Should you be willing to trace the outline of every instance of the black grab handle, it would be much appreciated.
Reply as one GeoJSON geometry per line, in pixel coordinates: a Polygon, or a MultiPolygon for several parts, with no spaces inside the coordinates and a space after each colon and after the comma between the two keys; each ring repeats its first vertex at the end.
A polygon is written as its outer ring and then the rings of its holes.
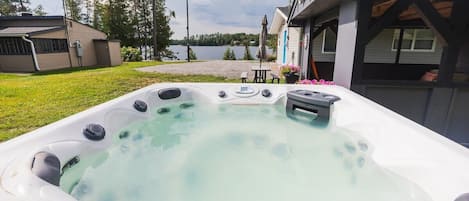
{"type": "Polygon", "coordinates": [[[330,117],[331,105],[341,99],[337,96],[333,95],[319,92],[304,90],[295,90],[287,93],[287,99],[286,112],[288,117],[293,119],[297,119],[297,115],[302,114],[309,113],[312,118],[311,120],[315,122],[328,123],[330,117]]]}

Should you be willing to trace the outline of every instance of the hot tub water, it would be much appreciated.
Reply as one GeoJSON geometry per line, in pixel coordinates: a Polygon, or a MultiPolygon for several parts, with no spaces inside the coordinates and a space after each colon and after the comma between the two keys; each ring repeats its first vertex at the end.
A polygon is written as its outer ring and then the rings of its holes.
{"type": "Polygon", "coordinates": [[[285,107],[281,105],[214,105],[198,102],[180,102],[154,109],[151,118],[128,126],[114,136],[113,145],[103,152],[88,156],[80,156],[80,162],[66,170],[61,178],[61,188],[80,201],[126,201],[130,200],[149,201],[159,200],[170,201],[252,201],[321,200],[340,201],[429,200],[425,193],[411,183],[375,165],[370,158],[373,148],[364,141],[346,129],[337,127],[332,123],[327,127],[318,127],[289,119],[285,113],[285,107]]]}

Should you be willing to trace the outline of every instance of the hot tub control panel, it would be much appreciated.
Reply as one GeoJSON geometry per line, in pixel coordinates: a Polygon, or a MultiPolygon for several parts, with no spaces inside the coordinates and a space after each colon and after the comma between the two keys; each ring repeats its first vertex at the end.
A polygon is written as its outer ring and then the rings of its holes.
{"type": "Polygon", "coordinates": [[[296,90],[287,92],[287,97],[286,112],[289,117],[296,120],[298,116],[311,116],[313,121],[323,123],[328,123],[331,113],[331,107],[335,102],[341,99],[337,96],[333,95],[314,91],[302,90],[296,90]]]}

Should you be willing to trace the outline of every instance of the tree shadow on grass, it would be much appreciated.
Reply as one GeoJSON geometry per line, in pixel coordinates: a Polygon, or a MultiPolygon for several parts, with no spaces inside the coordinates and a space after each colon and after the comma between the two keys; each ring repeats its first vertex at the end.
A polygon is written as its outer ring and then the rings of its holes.
{"type": "Polygon", "coordinates": [[[111,68],[113,67],[105,66],[89,66],[85,67],[77,67],[67,68],[52,70],[36,72],[31,74],[33,76],[42,76],[46,75],[63,74],[72,73],[80,71],[85,71],[89,70],[102,69],[111,68]]]}

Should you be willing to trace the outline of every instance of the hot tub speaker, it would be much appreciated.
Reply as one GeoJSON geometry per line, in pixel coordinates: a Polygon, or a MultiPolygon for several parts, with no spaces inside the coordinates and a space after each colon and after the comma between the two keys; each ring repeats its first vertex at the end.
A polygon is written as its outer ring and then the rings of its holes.
{"type": "Polygon", "coordinates": [[[178,88],[168,88],[166,89],[162,89],[158,91],[158,96],[163,100],[165,100],[177,98],[181,96],[181,90],[178,88]]]}
{"type": "Polygon", "coordinates": [[[133,105],[136,110],[140,112],[146,112],[147,110],[147,105],[144,101],[138,100],[136,100],[133,105]]]}
{"type": "Polygon", "coordinates": [[[293,119],[297,119],[297,116],[311,116],[314,122],[327,123],[329,122],[330,116],[331,107],[335,102],[340,100],[340,98],[336,96],[329,94],[314,91],[302,90],[297,90],[293,91],[289,91],[287,94],[287,99],[286,112],[288,117],[293,119]]]}
{"type": "Polygon", "coordinates": [[[58,186],[59,186],[60,180],[60,161],[57,156],[51,153],[47,152],[40,152],[36,154],[35,155],[32,164],[31,170],[33,174],[37,176],[43,180],[53,185],[58,186]]]}
{"type": "Polygon", "coordinates": [[[105,138],[105,128],[98,124],[90,124],[86,126],[86,127],[83,131],[84,136],[88,139],[94,141],[99,141],[105,138]]]}

